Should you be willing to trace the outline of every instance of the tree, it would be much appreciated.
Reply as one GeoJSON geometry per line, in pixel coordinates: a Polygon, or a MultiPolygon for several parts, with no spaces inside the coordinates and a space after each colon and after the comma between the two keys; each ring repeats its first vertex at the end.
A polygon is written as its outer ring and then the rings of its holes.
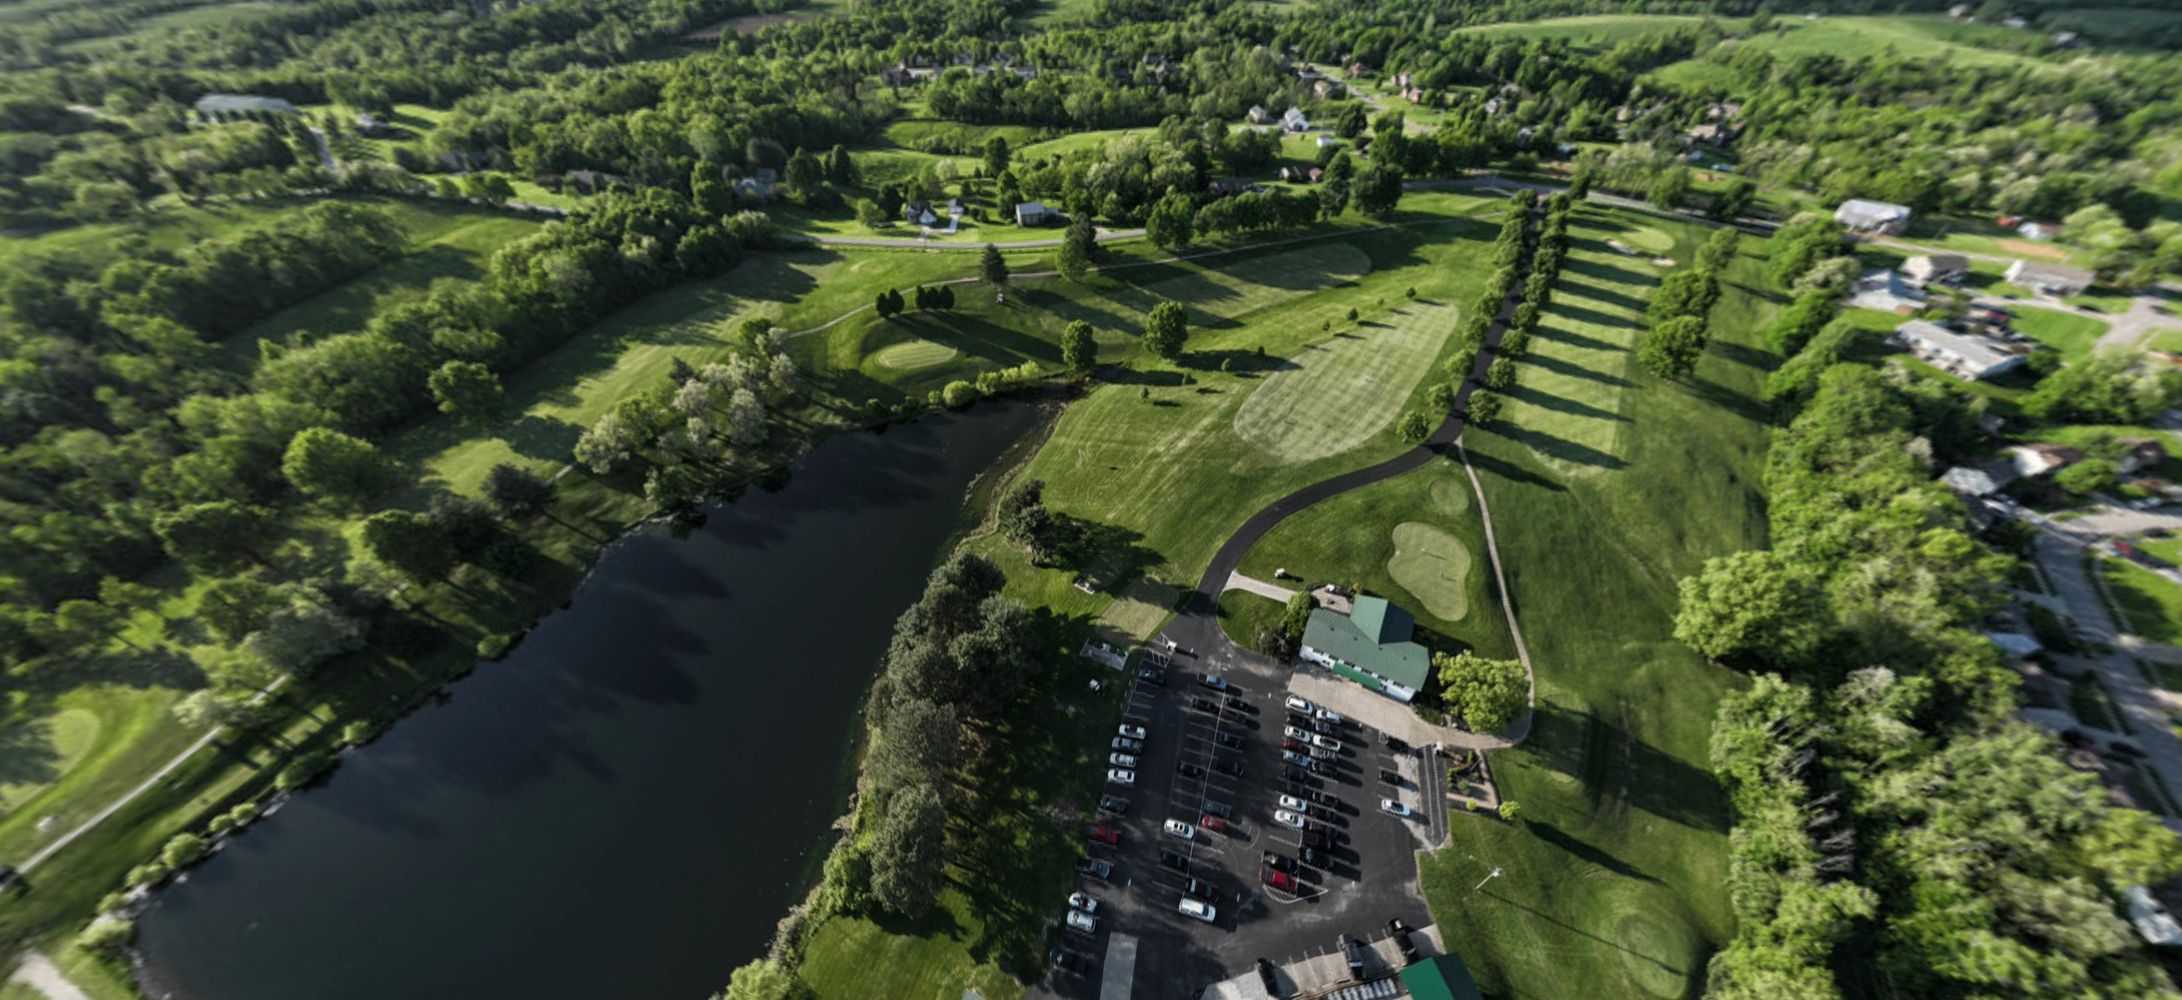
{"type": "Polygon", "coordinates": [[[1399,433],[1404,440],[1414,443],[1421,442],[1430,435],[1433,428],[1432,422],[1422,411],[1412,411],[1403,417],[1399,426],[1399,433]]]}
{"type": "Polygon", "coordinates": [[[362,537],[366,548],[375,559],[420,582],[442,579],[456,566],[456,555],[451,540],[441,526],[428,515],[409,511],[389,510],[374,514],[363,522],[362,537]]]}
{"type": "Polygon", "coordinates": [[[1725,272],[1733,261],[1740,248],[1740,232],[1731,227],[1724,227],[1715,231],[1701,247],[1697,254],[1697,262],[1700,269],[1715,277],[1725,272]]]}
{"type": "Polygon", "coordinates": [[[38,643],[55,652],[82,656],[97,653],[118,637],[125,623],[123,615],[113,607],[92,600],[70,599],[59,603],[49,615],[33,620],[31,626],[38,643]]]}
{"type": "Polygon", "coordinates": [[[962,721],[956,708],[910,694],[901,694],[886,704],[881,719],[881,735],[872,750],[874,787],[880,794],[914,785],[945,786],[960,759],[962,721]]]}
{"type": "Polygon", "coordinates": [[[851,186],[857,183],[858,173],[854,160],[844,145],[836,144],[828,155],[826,163],[826,177],[829,182],[842,186],[851,186]]]}
{"type": "Polygon", "coordinates": [[[1363,134],[1367,125],[1367,116],[1364,104],[1359,101],[1350,103],[1337,118],[1336,133],[1342,139],[1353,139],[1363,134]]]}
{"type": "Polygon", "coordinates": [[[945,834],[946,814],[939,795],[930,785],[918,784],[899,790],[893,795],[874,839],[872,889],[875,900],[886,909],[904,916],[918,917],[927,911],[943,885],[946,855],[945,834]]]}
{"type": "Polygon", "coordinates": [[[239,642],[248,634],[261,628],[271,613],[282,605],[284,599],[274,586],[246,576],[217,579],[203,588],[196,616],[229,643],[239,642]]]}
{"type": "Polygon", "coordinates": [[[999,178],[1007,169],[1011,161],[1011,150],[1004,136],[995,133],[987,142],[983,151],[983,164],[987,177],[999,178]]]}
{"type": "Polygon", "coordinates": [[[1488,659],[1466,651],[1455,655],[1437,653],[1432,659],[1442,688],[1442,699],[1469,730],[1480,733],[1498,732],[1513,722],[1528,705],[1530,683],[1521,661],[1488,659]]]}
{"type": "Polygon", "coordinates": [[[750,447],[763,443],[768,433],[767,413],[762,400],[748,388],[739,388],[728,398],[727,413],[731,440],[737,447],[750,447]]]}
{"type": "Polygon", "coordinates": [[[1757,185],[1748,178],[1737,177],[1719,194],[1714,197],[1707,213],[1713,218],[1724,221],[1736,219],[1747,213],[1755,201],[1758,190],[1757,185]]]}
{"type": "Polygon", "coordinates": [[[1054,518],[1043,502],[1044,481],[1032,479],[1018,484],[1003,495],[997,509],[997,519],[1004,537],[1031,550],[1034,562],[1042,563],[1051,555],[1050,544],[1053,537],[1054,518]]]}
{"type": "Polygon", "coordinates": [[[1064,276],[1079,281],[1088,271],[1095,248],[1095,232],[1089,212],[1077,212],[1071,218],[1063,239],[1058,256],[1058,268],[1064,276]]]}
{"type": "Polygon", "coordinates": [[[1825,609],[1817,584],[1804,568],[1772,550],[1750,550],[1708,560],[1700,572],[1679,582],[1680,599],[1674,622],[1674,636],[1707,658],[1732,664],[1787,669],[1800,665],[1817,647],[1824,634],[1825,609]]]}
{"type": "Polygon", "coordinates": [[[1500,803],[1497,810],[1499,818],[1506,822],[1512,822],[1518,818],[1520,811],[1520,803],[1515,800],[1505,800],[1500,803]]]}
{"type": "Polygon", "coordinates": [[[258,558],[257,547],[272,533],[275,521],[268,510],[230,500],[220,500],[184,506],[161,514],[154,519],[153,527],[170,555],[197,566],[216,569],[233,567],[246,560],[258,558]]]}
{"type": "Polygon", "coordinates": [[[1009,276],[1009,269],[1004,257],[995,245],[988,243],[983,249],[980,260],[980,277],[987,284],[997,287],[1006,286],[1009,276]]]}
{"type": "Polygon", "coordinates": [[[313,498],[348,504],[359,503],[387,487],[392,477],[390,468],[375,446],[368,442],[328,428],[312,427],[297,433],[290,441],[283,456],[282,469],[285,476],[298,490],[313,498]]]}
{"type": "Polygon", "coordinates": [[[1356,179],[1353,197],[1359,210],[1368,216],[1383,217],[1392,213],[1398,205],[1403,189],[1404,177],[1401,168],[1381,158],[1361,172],[1356,179]]]}
{"type": "Polygon", "coordinates": [[[1495,422],[1500,415],[1502,404],[1502,397],[1488,390],[1476,389],[1468,396],[1466,402],[1466,417],[1469,424],[1476,426],[1486,426],[1495,422]]]}
{"type": "Polygon", "coordinates": [[[727,989],[712,1000],[808,1000],[812,992],[789,965],[772,958],[759,958],[732,971],[727,989]]]}
{"type": "Polygon", "coordinates": [[[1646,201],[1655,207],[1669,210],[1679,207],[1689,192],[1691,185],[1690,173],[1686,167],[1674,166],[1661,171],[1655,175],[1646,191],[1646,201]]]}
{"type": "Polygon", "coordinates": [[[1637,352],[1639,364],[1655,376],[1666,379],[1681,379],[1689,376],[1706,349],[1709,339],[1704,319],[1694,316],[1682,316],[1668,320],[1646,332],[1640,339],[1637,352]]]}
{"type": "Polygon", "coordinates": [[[642,442],[640,430],[616,411],[604,413],[596,422],[580,436],[573,449],[574,460],[595,474],[605,474],[629,459],[642,442]]]}
{"type": "Polygon", "coordinates": [[[428,375],[428,387],[442,413],[476,415],[485,412],[498,403],[503,392],[499,378],[488,366],[478,362],[450,360],[428,375]]]}
{"type": "Polygon", "coordinates": [[[1098,348],[1093,327],[1086,320],[1074,320],[1064,330],[1062,341],[1063,361],[1070,369],[1080,371],[1089,369],[1096,364],[1098,348]]]}
{"type": "Polygon", "coordinates": [[[365,638],[362,624],[345,615],[314,603],[298,601],[273,611],[261,628],[244,639],[243,650],[265,664],[305,676],[332,657],[360,648],[365,638]]]}
{"type": "Polygon", "coordinates": [[[886,212],[872,199],[857,199],[853,206],[856,217],[860,224],[872,229],[879,229],[888,225],[890,219],[886,212]]]}
{"type": "Polygon", "coordinates": [[[1188,196],[1178,191],[1171,191],[1154,204],[1146,219],[1147,235],[1155,245],[1163,249],[1172,250],[1187,246],[1194,237],[1193,226],[1195,210],[1188,196]]]}
{"type": "Polygon", "coordinates": [[[556,487],[552,480],[509,463],[499,463],[489,472],[484,485],[485,500],[497,514],[512,521],[523,521],[547,510],[554,500],[556,487]]]}
{"type": "Polygon", "coordinates": [[[1163,301],[1154,306],[1148,315],[1143,339],[1145,347],[1157,356],[1171,361],[1180,357],[1184,352],[1188,334],[1185,309],[1179,302],[1163,301]]]}
{"type": "Polygon", "coordinates": [[[2119,483],[2120,467],[2114,459],[2102,456],[2091,456],[2066,467],[2053,476],[2055,484],[2073,493],[2086,496],[2101,493],[2112,489],[2119,483]]]}

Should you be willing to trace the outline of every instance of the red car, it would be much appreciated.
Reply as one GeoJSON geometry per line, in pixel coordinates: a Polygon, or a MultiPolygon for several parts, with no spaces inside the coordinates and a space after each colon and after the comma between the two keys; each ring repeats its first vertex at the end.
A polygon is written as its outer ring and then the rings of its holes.
{"type": "Polygon", "coordinates": [[[1261,876],[1264,882],[1274,888],[1295,894],[1299,889],[1300,885],[1295,875],[1275,870],[1268,865],[1261,869],[1261,876]]]}
{"type": "Polygon", "coordinates": [[[1119,835],[1118,829],[1111,826],[1101,825],[1088,830],[1088,836],[1091,840],[1111,845],[1118,845],[1119,835]]]}
{"type": "Polygon", "coordinates": [[[1200,816],[1199,826],[1206,830],[1216,832],[1227,832],[1228,824],[1224,818],[1208,813],[1200,816]]]}
{"type": "Polygon", "coordinates": [[[1307,749],[1307,745],[1300,740],[1290,737],[1284,737],[1282,744],[1282,749],[1289,751],[1303,751],[1307,749]]]}

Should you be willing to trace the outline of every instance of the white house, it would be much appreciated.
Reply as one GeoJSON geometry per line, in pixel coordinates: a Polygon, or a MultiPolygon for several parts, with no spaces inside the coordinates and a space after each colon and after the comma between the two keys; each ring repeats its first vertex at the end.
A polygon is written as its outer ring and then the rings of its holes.
{"type": "Polygon", "coordinates": [[[1033,201],[1017,204],[1014,209],[1017,225],[1024,227],[1035,227],[1049,225],[1059,220],[1060,214],[1040,202],[1033,201]]]}
{"type": "Polygon", "coordinates": [[[1913,211],[1906,206],[1865,199],[1849,199],[1836,208],[1835,219],[1853,232],[1870,234],[1899,235],[1907,230],[1913,211]]]}
{"type": "Polygon", "coordinates": [[[1310,127],[1307,117],[1299,108],[1291,107],[1282,115],[1281,124],[1284,129],[1294,132],[1300,132],[1307,131],[1310,127]]]}
{"type": "Polygon", "coordinates": [[[2005,273],[2006,281],[2042,294],[2063,297],[2080,294],[2090,287],[2095,279],[2094,273],[2087,270],[2060,265],[2016,260],[2005,273]]]}
{"type": "Polygon", "coordinates": [[[1946,284],[1960,279],[1970,271],[1967,257],[1957,254],[1929,254],[1909,257],[1900,269],[1902,274],[1915,286],[1920,287],[1936,282],[1946,284]]]}
{"type": "Polygon", "coordinates": [[[1971,379],[1985,379],[2024,365],[2024,356],[2008,352],[2000,342],[1984,336],[1956,332],[1931,321],[1911,320],[1897,328],[1889,338],[1927,361],[1959,377],[1971,379]]]}

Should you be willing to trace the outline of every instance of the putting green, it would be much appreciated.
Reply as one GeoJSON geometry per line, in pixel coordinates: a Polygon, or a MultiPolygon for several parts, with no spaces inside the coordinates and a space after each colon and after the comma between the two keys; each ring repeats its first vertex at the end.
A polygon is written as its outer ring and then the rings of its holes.
{"type": "Polygon", "coordinates": [[[1436,526],[1419,522],[1403,522],[1392,530],[1394,552],[1387,562],[1387,570],[1397,584],[1408,591],[1435,617],[1448,622],[1460,621],[1467,612],[1466,586],[1472,563],[1471,553],[1460,540],[1436,526]]]}
{"type": "Polygon", "coordinates": [[[20,738],[33,745],[43,743],[47,757],[36,764],[41,775],[38,779],[0,785],[0,813],[12,811],[66,774],[93,747],[102,728],[101,722],[96,712],[83,708],[69,708],[46,718],[24,721],[11,728],[28,729],[24,732],[0,735],[0,742],[13,744],[20,738]]]}
{"type": "Polygon", "coordinates": [[[1648,227],[1638,227],[1615,235],[1623,242],[1654,254],[1664,254],[1673,248],[1674,242],[1673,237],[1659,229],[1648,227]]]}
{"type": "Polygon", "coordinates": [[[955,348],[924,340],[913,340],[884,347],[873,355],[873,363],[883,368],[898,370],[913,370],[937,366],[953,359],[958,353],[955,348]]]}
{"type": "Polygon", "coordinates": [[[1687,923],[1676,914],[1621,910],[1610,928],[1604,930],[1600,936],[1618,945],[1617,953],[1632,983],[1647,996],[1669,1000],[1686,995],[1694,971],[1703,967],[1705,948],[1687,923]]]}
{"type": "Polygon", "coordinates": [[[1388,321],[1342,332],[1290,359],[1293,365],[1262,380],[1237,410],[1233,422],[1237,435],[1282,462],[1296,464],[1335,455],[1361,444],[1393,421],[1455,326],[1456,311],[1451,305],[1407,303],[1389,315],[1388,321]]]}

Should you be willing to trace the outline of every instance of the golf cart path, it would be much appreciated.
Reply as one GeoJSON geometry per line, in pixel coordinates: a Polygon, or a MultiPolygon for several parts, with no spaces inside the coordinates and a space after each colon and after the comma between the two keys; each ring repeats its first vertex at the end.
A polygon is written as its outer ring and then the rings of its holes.
{"type": "Polygon", "coordinates": [[[41,951],[31,951],[24,954],[9,981],[26,986],[50,1000],[92,1000],[83,990],[67,978],[41,951]]]}
{"type": "Polygon", "coordinates": [[[1504,734],[1481,734],[1440,727],[1441,742],[1465,749],[1501,749],[1518,745],[1528,734],[1534,713],[1536,693],[1535,669],[1522,637],[1506,585],[1491,520],[1481,484],[1459,440],[1466,426],[1467,401],[1496,354],[1523,289],[1519,283],[1503,302],[1474,361],[1471,376],[1459,387],[1455,406],[1439,426],[1420,444],[1389,459],[1304,486],[1255,512],[1221,545],[1178,616],[1164,632],[1171,641],[1194,650],[1224,650],[1231,656],[1258,656],[1231,642],[1217,623],[1217,598],[1238,576],[1239,563],[1264,536],[1285,519],[1326,499],[1416,470],[1452,452],[1463,464],[1477,498],[1503,614],[1526,673],[1530,709],[1504,734]]]}

